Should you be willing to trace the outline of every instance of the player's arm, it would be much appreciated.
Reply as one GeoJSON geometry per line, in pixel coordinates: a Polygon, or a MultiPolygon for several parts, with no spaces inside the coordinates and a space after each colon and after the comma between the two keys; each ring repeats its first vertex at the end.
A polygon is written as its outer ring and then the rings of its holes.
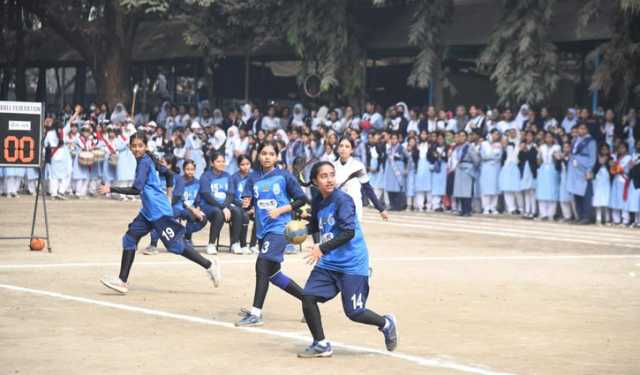
{"type": "Polygon", "coordinates": [[[111,187],[107,185],[101,186],[100,191],[105,194],[110,192],[115,193],[126,195],[139,195],[143,189],[146,184],[150,166],[148,162],[140,162],[136,168],[136,173],[134,183],[131,187],[111,187]]]}
{"type": "Polygon", "coordinates": [[[369,182],[365,182],[367,183],[362,184],[362,189],[365,195],[372,203],[376,209],[380,212],[386,211],[384,205],[379,199],[375,193],[369,182]]]}
{"type": "Polygon", "coordinates": [[[307,197],[302,190],[298,183],[290,173],[285,174],[286,187],[287,193],[292,199],[290,203],[281,207],[279,207],[270,211],[270,217],[273,219],[277,218],[281,214],[290,212],[296,210],[309,203],[309,201],[307,197]]]}
{"type": "Polygon", "coordinates": [[[355,225],[356,215],[354,201],[350,198],[348,199],[342,199],[336,202],[336,210],[335,214],[336,226],[342,231],[330,240],[319,245],[319,249],[324,255],[328,254],[335,249],[349,242],[355,235],[355,225]]]}
{"type": "Polygon", "coordinates": [[[247,209],[251,207],[252,202],[254,182],[253,177],[253,173],[251,173],[248,177],[241,195],[242,203],[242,208],[247,209]]]}

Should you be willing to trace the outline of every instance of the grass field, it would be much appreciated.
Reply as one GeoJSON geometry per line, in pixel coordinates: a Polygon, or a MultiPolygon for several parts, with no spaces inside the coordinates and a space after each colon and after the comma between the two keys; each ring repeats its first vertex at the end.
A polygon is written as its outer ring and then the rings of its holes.
{"type": "MultiPolygon", "coordinates": [[[[239,329],[232,326],[241,307],[250,307],[254,283],[254,256],[223,253],[217,256],[223,266],[223,286],[214,289],[203,270],[170,253],[147,257],[138,252],[129,280],[130,292],[126,297],[114,294],[99,283],[101,276],[118,274],[122,235],[139,208],[139,203],[98,200],[48,202],[52,235],[53,253],[27,251],[27,241],[0,241],[0,374],[284,374],[502,374],[639,374],[640,370],[640,230],[558,224],[499,217],[458,218],[448,215],[397,213],[385,224],[373,211],[366,211],[363,224],[374,270],[368,307],[380,313],[395,312],[399,322],[400,340],[397,352],[386,353],[382,335],[374,328],[353,323],[344,316],[339,298],[321,306],[326,335],[334,344],[333,359],[301,360],[294,355],[311,340],[298,302],[272,286],[265,307],[265,325],[260,328],[239,329]]],[[[0,236],[25,235],[29,232],[33,200],[24,197],[17,200],[0,199],[0,236]]],[[[302,285],[310,271],[300,255],[287,256],[282,269],[302,285]]],[[[206,244],[205,230],[194,237],[195,244],[206,244]]]]}

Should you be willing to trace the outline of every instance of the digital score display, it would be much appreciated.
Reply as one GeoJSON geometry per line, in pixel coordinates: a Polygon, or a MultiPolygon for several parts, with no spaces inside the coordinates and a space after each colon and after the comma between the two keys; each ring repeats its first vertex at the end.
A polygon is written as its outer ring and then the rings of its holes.
{"type": "Polygon", "coordinates": [[[42,134],[42,127],[44,116],[42,103],[36,102],[28,102],[0,101],[0,166],[10,167],[14,166],[19,167],[40,167],[42,150],[41,146],[42,134]]]}

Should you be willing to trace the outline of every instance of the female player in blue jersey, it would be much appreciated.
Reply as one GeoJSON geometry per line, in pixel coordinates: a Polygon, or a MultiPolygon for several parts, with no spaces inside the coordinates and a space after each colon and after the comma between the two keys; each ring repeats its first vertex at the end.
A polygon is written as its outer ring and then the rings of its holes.
{"type": "Polygon", "coordinates": [[[191,241],[193,233],[203,228],[206,223],[206,215],[199,207],[199,202],[200,198],[198,194],[200,187],[199,181],[195,176],[196,166],[194,160],[186,159],[183,164],[184,176],[177,176],[173,192],[172,203],[173,212],[175,217],[186,221],[185,241],[191,246],[193,246],[191,241]]]}
{"type": "Polygon", "coordinates": [[[243,208],[248,208],[252,206],[255,210],[255,219],[257,227],[256,234],[259,241],[259,253],[256,263],[256,282],[254,294],[253,306],[240,321],[236,322],[236,326],[257,326],[263,324],[262,315],[262,309],[270,282],[296,298],[302,301],[302,289],[297,283],[280,271],[287,242],[284,235],[285,226],[292,218],[291,212],[301,207],[308,201],[299,184],[289,172],[276,167],[278,151],[277,145],[270,141],[265,141],[258,149],[259,168],[250,174],[245,185],[243,196],[243,208]]]}
{"type": "MultiPolygon", "coordinates": [[[[242,208],[242,195],[247,180],[251,171],[251,162],[247,155],[240,155],[236,160],[238,168],[238,171],[231,176],[229,182],[229,190],[234,193],[233,205],[238,208],[242,208]]],[[[255,224],[251,234],[251,248],[247,246],[247,235],[250,218],[248,211],[243,210],[241,211],[242,219],[242,228],[240,234],[240,244],[241,252],[237,253],[251,254],[254,250],[250,250],[255,246],[255,224]]],[[[257,254],[257,247],[255,247],[255,251],[257,254]]]]}
{"type": "Polygon", "coordinates": [[[107,185],[101,186],[100,191],[103,195],[111,192],[128,195],[141,195],[142,207],[140,213],[129,225],[128,230],[122,239],[123,251],[119,277],[101,279],[101,281],[105,286],[122,294],[126,294],[128,290],[127,282],[130,270],[133,263],[138,242],[153,229],[157,230],[166,249],[170,252],[180,255],[204,267],[217,288],[221,277],[218,263],[204,258],[198,253],[184,240],[185,228],[175,220],[170,202],[160,186],[160,179],[157,172],[158,168],[168,181],[172,178],[171,171],[159,165],[147,151],[147,136],[142,132],[137,132],[130,139],[130,148],[137,161],[133,186],[129,187],[111,187],[107,185]]]}
{"type": "Polygon", "coordinates": [[[326,357],[333,355],[332,348],[324,335],[318,303],[326,302],[341,293],[343,309],[349,319],[361,323],[376,326],[384,335],[387,350],[392,351],[396,349],[398,336],[396,318],[392,315],[381,316],[365,307],[369,291],[368,279],[369,269],[368,251],[357,217],[355,205],[352,198],[346,193],[336,187],[336,168],[329,162],[324,161],[315,164],[312,168],[310,175],[311,180],[320,193],[312,202],[312,214],[309,226],[310,232],[319,234],[320,244],[316,244],[309,248],[309,253],[306,257],[309,264],[316,264],[308,279],[303,292],[303,311],[305,319],[313,337],[313,343],[297,356],[303,358],[326,357]]]}
{"type": "Polygon", "coordinates": [[[225,166],[225,161],[224,154],[219,152],[213,152],[210,159],[210,167],[202,175],[200,179],[200,206],[211,224],[209,235],[209,242],[206,250],[207,254],[217,254],[216,244],[224,222],[230,222],[231,228],[231,251],[235,253],[240,252],[240,245],[239,240],[242,227],[242,209],[233,205],[234,194],[229,188],[229,183],[230,175],[224,170],[225,166]]]}

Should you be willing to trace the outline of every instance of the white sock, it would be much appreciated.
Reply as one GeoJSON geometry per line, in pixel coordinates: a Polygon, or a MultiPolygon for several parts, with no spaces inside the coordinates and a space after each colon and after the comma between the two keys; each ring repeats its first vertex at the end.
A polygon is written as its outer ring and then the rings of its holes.
{"type": "Polygon", "coordinates": [[[257,317],[261,317],[261,309],[254,307],[252,307],[250,314],[257,317]]]}
{"type": "Polygon", "coordinates": [[[321,346],[325,346],[325,347],[330,343],[325,339],[318,341],[317,343],[321,345],[321,346]]]}
{"type": "Polygon", "coordinates": [[[389,319],[385,317],[385,324],[383,328],[384,329],[385,329],[389,328],[390,324],[390,320],[389,319]]]}

